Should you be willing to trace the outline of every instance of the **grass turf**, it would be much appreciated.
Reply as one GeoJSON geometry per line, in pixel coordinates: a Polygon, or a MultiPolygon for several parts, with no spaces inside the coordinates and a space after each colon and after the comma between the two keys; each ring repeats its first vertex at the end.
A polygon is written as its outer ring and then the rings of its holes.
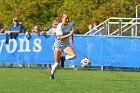
{"type": "Polygon", "coordinates": [[[140,89],[140,73],[138,72],[129,72],[101,71],[85,71],[77,70],[79,71],[69,70],[57,70],[57,72],[55,76],[55,80],[50,80],[49,78],[50,70],[44,69],[38,69],[18,68],[0,68],[0,93],[139,93],[140,89]]]}

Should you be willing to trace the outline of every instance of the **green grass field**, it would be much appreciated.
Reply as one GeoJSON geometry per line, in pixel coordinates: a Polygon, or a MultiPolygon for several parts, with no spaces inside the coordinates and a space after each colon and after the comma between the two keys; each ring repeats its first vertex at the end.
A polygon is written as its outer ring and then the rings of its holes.
{"type": "Polygon", "coordinates": [[[140,89],[140,73],[138,72],[125,72],[105,71],[88,71],[76,70],[78,71],[70,70],[58,70],[56,74],[55,80],[50,80],[49,78],[50,70],[44,69],[37,69],[19,68],[0,68],[0,93],[139,93],[140,89]]]}

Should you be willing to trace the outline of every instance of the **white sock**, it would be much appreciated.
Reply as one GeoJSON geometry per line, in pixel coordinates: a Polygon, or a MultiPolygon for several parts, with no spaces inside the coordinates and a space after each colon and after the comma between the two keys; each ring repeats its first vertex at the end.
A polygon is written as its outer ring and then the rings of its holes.
{"type": "Polygon", "coordinates": [[[55,74],[56,69],[58,65],[58,63],[55,63],[52,67],[51,74],[55,74]]]}
{"type": "Polygon", "coordinates": [[[75,55],[66,55],[65,59],[68,60],[72,60],[77,56],[75,55]]]}

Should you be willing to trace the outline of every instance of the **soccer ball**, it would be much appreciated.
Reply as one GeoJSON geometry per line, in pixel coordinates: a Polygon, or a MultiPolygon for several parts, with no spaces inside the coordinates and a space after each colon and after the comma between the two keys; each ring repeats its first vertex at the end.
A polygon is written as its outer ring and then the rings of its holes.
{"type": "Polygon", "coordinates": [[[81,66],[84,68],[89,68],[91,64],[90,60],[87,58],[85,58],[81,60],[81,66]]]}

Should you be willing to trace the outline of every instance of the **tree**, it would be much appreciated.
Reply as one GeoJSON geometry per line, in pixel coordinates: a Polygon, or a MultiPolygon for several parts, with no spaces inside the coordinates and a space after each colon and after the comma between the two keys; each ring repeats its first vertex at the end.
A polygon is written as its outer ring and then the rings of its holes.
{"type": "Polygon", "coordinates": [[[34,25],[40,25],[42,28],[46,26],[49,26],[52,20],[57,19],[58,19],[60,15],[64,12],[67,12],[70,16],[71,17],[70,21],[72,21],[76,23],[76,27],[82,32],[80,33],[84,33],[88,31],[88,24],[92,23],[94,20],[98,20],[101,22],[110,17],[134,17],[135,13],[135,6],[140,3],[140,1],[138,0],[0,0],[0,15],[2,19],[3,20],[1,20],[4,25],[5,29],[6,28],[12,23],[12,18],[16,16],[18,16],[20,19],[24,24],[27,30],[30,31],[34,25]]]}

